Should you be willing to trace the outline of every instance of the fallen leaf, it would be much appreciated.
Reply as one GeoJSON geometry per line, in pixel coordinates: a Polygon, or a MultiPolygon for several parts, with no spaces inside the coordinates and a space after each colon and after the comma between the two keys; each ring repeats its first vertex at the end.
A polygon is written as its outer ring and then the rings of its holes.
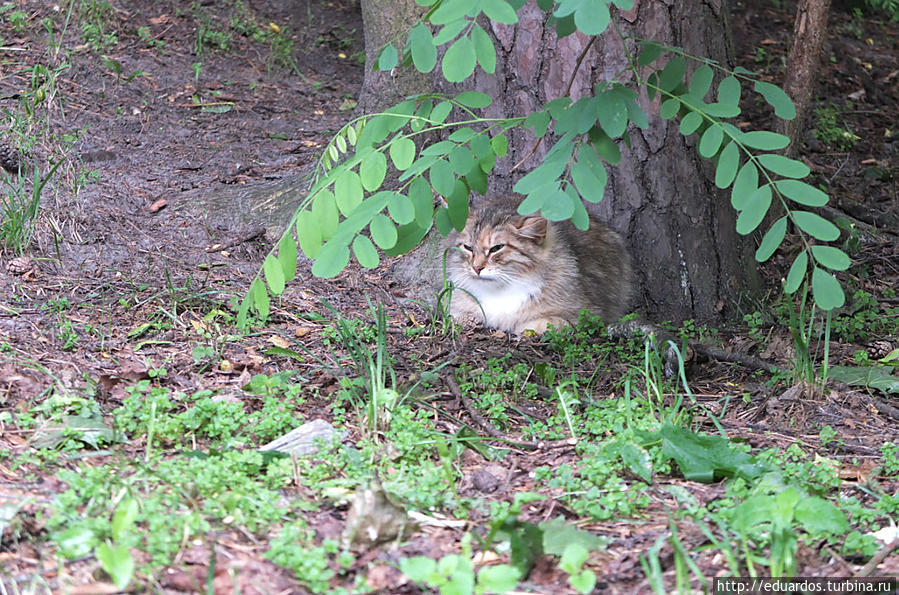
{"type": "Polygon", "coordinates": [[[167,205],[167,201],[164,199],[159,199],[151,204],[148,208],[149,212],[154,213],[159,211],[167,205]]]}

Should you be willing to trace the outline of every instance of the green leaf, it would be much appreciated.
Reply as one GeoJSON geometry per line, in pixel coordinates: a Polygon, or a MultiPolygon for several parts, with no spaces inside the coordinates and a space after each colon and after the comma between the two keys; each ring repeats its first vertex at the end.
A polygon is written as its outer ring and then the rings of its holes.
{"type": "Polygon", "coordinates": [[[568,195],[574,207],[574,211],[571,217],[572,224],[578,229],[582,231],[588,230],[590,223],[589,214],[586,209],[583,201],[579,195],[573,184],[566,184],[565,191],[568,195]]]}
{"type": "Polygon", "coordinates": [[[800,499],[795,508],[794,516],[807,532],[816,536],[822,534],[841,535],[849,530],[849,525],[844,514],[832,503],[822,498],[815,496],[800,499]]]}
{"type": "Polygon", "coordinates": [[[722,477],[739,477],[750,481],[759,477],[768,470],[767,464],[738,449],[727,438],[717,435],[703,435],[666,423],[659,431],[651,433],[647,432],[639,432],[642,444],[661,441],[663,456],[674,460],[687,480],[710,483],[722,477]]]}
{"type": "Polygon", "coordinates": [[[435,47],[443,44],[455,38],[467,25],[469,21],[463,18],[461,18],[447,24],[434,36],[433,41],[435,47]]]}
{"type": "Polygon", "coordinates": [[[695,99],[700,100],[708,93],[714,76],[714,72],[708,64],[701,64],[693,73],[688,89],[688,94],[695,99]]]}
{"type": "Polygon", "coordinates": [[[608,5],[603,0],[586,0],[581,8],[574,13],[574,22],[580,32],[588,36],[599,35],[605,32],[610,22],[610,15],[608,5]]]}
{"type": "Polygon", "coordinates": [[[478,6],[478,0],[454,0],[450,2],[443,2],[434,12],[429,19],[431,23],[437,25],[445,24],[463,18],[478,6]]]}
{"type": "Polygon", "coordinates": [[[447,212],[450,222],[457,231],[462,231],[468,218],[469,198],[469,191],[465,184],[460,180],[455,180],[453,190],[447,197],[447,212]]]}
{"type": "Polygon", "coordinates": [[[95,552],[96,557],[100,562],[103,569],[113,580],[114,584],[120,589],[124,589],[130,582],[133,576],[135,565],[133,558],[128,547],[123,545],[117,545],[113,546],[105,542],[98,545],[95,552]]]}
{"type": "Polygon", "coordinates": [[[332,278],[342,271],[349,264],[350,252],[349,248],[346,244],[335,242],[333,239],[326,243],[319,252],[312,267],[312,272],[316,277],[323,278],[332,278]]]}
{"type": "Polygon", "coordinates": [[[457,83],[467,79],[473,72],[476,65],[476,52],[474,44],[470,37],[464,36],[457,39],[450,47],[447,51],[442,61],[442,69],[444,77],[448,82],[457,83]]]}
{"type": "Polygon", "coordinates": [[[784,285],[784,291],[788,294],[794,293],[800,286],[805,277],[808,264],[808,254],[806,249],[799,253],[791,266],[784,285]]]}
{"type": "Polygon", "coordinates": [[[398,192],[391,192],[388,199],[388,210],[392,219],[401,225],[410,224],[415,218],[415,209],[410,199],[398,192]]]}
{"type": "Polygon", "coordinates": [[[641,42],[637,44],[643,47],[637,59],[637,66],[647,66],[656,60],[661,53],[662,49],[657,43],[651,42],[641,42]]]}
{"type": "Polygon", "coordinates": [[[783,216],[774,222],[764,236],[755,254],[756,261],[760,263],[765,262],[773,255],[784,239],[787,226],[787,217],[783,216]]]}
{"type": "Polygon", "coordinates": [[[415,223],[400,226],[398,229],[398,239],[396,244],[393,248],[384,251],[388,256],[393,257],[409,252],[418,246],[430,230],[431,226],[429,221],[427,227],[420,227],[415,223]]]}
{"type": "Polygon", "coordinates": [[[731,140],[724,148],[719,156],[716,171],[715,182],[717,187],[722,189],[728,187],[734,180],[739,167],[739,150],[737,144],[731,140]]]}
{"type": "Polygon", "coordinates": [[[363,159],[360,165],[359,172],[361,183],[364,189],[370,192],[376,191],[381,185],[385,178],[387,167],[387,159],[385,155],[382,151],[372,151],[363,159]]]}
{"type": "Polygon", "coordinates": [[[670,92],[678,86],[682,81],[686,72],[686,60],[681,56],[675,56],[669,61],[665,67],[659,74],[659,87],[664,91],[670,92]]]}
{"type": "Polygon", "coordinates": [[[508,150],[508,140],[506,136],[502,134],[492,137],[490,143],[491,143],[491,147],[494,153],[498,158],[502,158],[507,154],[508,150]]]}
{"type": "Polygon", "coordinates": [[[579,160],[571,165],[571,177],[581,197],[590,202],[599,202],[602,198],[604,194],[604,190],[607,180],[607,174],[604,167],[591,149],[585,149],[579,149],[579,160]],[[584,159],[580,157],[582,151],[586,155],[587,150],[594,154],[595,163],[599,166],[592,166],[584,159]]]}
{"type": "Polygon", "coordinates": [[[677,98],[667,98],[662,104],[660,110],[660,116],[664,119],[669,120],[674,118],[679,112],[681,104],[677,98]]]}
{"type": "Polygon", "coordinates": [[[481,5],[481,9],[487,17],[496,22],[504,24],[513,24],[518,22],[518,18],[516,13],[509,3],[503,0],[482,0],[481,5]]]}
{"type": "Polygon", "coordinates": [[[764,185],[755,191],[746,202],[742,211],[740,211],[736,224],[736,229],[739,234],[746,235],[753,232],[763,220],[770,206],[772,198],[772,193],[770,185],[764,185]]]}
{"type": "Polygon", "coordinates": [[[730,118],[735,117],[740,114],[739,106],[722,103],[712,103],[710,104],[703,104],[701,107],[702,111],[711,116],[718,118],[730,118]]]}
{"type": "Polygon", "coordinates": [[[717,98],[719,103],[739,106],[741,94],[741,86],[739,80],[734,76],[729,76],[722,80],[718,87],[717,98]]]}
{"type": "Polygon", "coordinates": [[[256,279],[250,289],[254,296],[254,306],[260,319],[264,320],[268,317],[270,310],[270,305],[269,296],[261,279],[256,279]]]}
{"type": "Polygon", "coordinates": [[[717,153],[721,145],[723,138],[723,131],[721,127],[716,125],[712,125],[702,134],[698,149],[701,156],[705,158],[711,158],[717,153]]]}
{"type": "Polygon", "coordinates": [[[541,213],[548,221],[560,221],[569,219],[574,213],[575,209],[572,201],[568,194],[561,190],[557,190],[548,194],[544,199],[541,213]]]}
{"type": "MultiPolygon", "coordinates": [[[[627,105],[619,93],[613,89],[600,94],[591,102],[586,103],[589,107],[595,106],[595,114],[598,116],[601,128],[612,138],[618,137],[625,131],[628,121],[627,105]]],[[[596,120],[592,108],[587,118],[588,122],[579,132],[587,132],[596,120]]]]}
{"type": "Polygon", "coordinates": [[[842,306],[845,302],[845,296],[840,284],[832,274],[818,267],[814,267],[812,274],[812,287],[815,303],[823,310],[828,311],[842,306]]]}
{"type": "Polygon", "coordinates": [[[430,182],[435,191],[445,197],[449,195],[452,191],[456,180],[451,165],[445,160],[441,159],[434,163],[430,168],[430,182]]]}
{"type": "Polygon", "coordinates": [[[836,380],[855,386],[863,386],[876,389],[889,394],[899,394],[899,376],[892,375],[894,368],[890,366],[867,366],[863,367],[849,366],[831,366],[828,370],[828,376],[836,380]]]}
{"type": "Polygon", "coordinates": [[[391,159],[396,169],[400,171],[404,171],[410,167],[415,159],[416,149],[415,143],[411,138],[405,137],[400,137],[393,141],[389,149],[391,159]]]}
{"type": "Polygon", "coordinates": [[[334,194],[326,188],[318,191],[313,201],[311,211],[313,220],[316,222],[318,227],[319,241],[327,241],[334,233],[339,223],[339,213],[334,194]]]}
{"type": "Polygon", "coordinates": [[[383,71],[389,71],[396,67],[398,63],[398,56],[397,49],[391,44],[387,44],[379,54],[377,62],[377,69],[383,71]]]}
{"type": "Polygon", "coordinates": [[[279,244],[278,255],[278,261],[280,262],[285,282],[289,282],[294,279],[297,268],[297,245],[293,238],[291,233],[285,233],[282,238],[279,244]]]}
{"type": "Polygon", "coordinates": [[[741,142],[750,147],[762,150],[770,151],[782,149],[789,145],[789,137],[778,133],[767,131],[750,131],[744,133],[741,138],[741,142]]]}
{"type": "Polygon", "coordinates": [[[492,98],[488,95],[484,93],[476,91],[467,91],[461,93],[456,96],[455,100],[461,104],[471,108],[485,108],[492,104],[492,98]]]}
{"type": "Polygon", "coordinates": [[[782,119],[791,120],[796,117],[796,112],[794,104],[784,91],[775,85],[761,81],[755,81],[754,89],[763,96],[767,103],[773,107],[777,116],[782,119]]]}
{"type": "Polygon", "coordinates": [[[337,205],[341,213],[346,217],[362,202],[363,194],[363,188],[360,176],[353,171],[346,171],[335,181],[334,190],[337,205]]]}
{"type": "Polygon", "coordinates": [[[682,118],[680,125],[680,133],[685,136],[687,136],[695,132],[700,127],[704,120],[704,119],[700,113],[691,111],[682,118]]]}
{"type": "Polygon", "coordinates": [[[430,120],[436,124],[440,124],[444,122],[454,106],[448,101],[442,101],[435,106],[430,115],[430,120]]]}
{"type": "Polygon", "coordinates": [[[731,202],[734,209],[739,211],[743,209],[746,202],[758,188],[758,169],[751,161],[747,161],[740,170],[735,179],[731,195],[731,202]]]}
{"type": "Polygon", "coordinates": [[[447,236],[454,228],[452,223],[449,218],[448,211],[445,207],[439,207],[436,211],[434,217],[434,223],[438,230],[443,236],[447,236]]]}
{"type": "Polygon", "coordinates": [[[793,201],[803,205],[817,207],[826,205],[829,199],[828,195],[822,191],[804,182],[797,180],[785,179],[776,181],[774,184],[781,193],[789,198],[793,201]]]}
{"type": "Polygon", "coordinates": [[[379,255],[371,240],[363,235],[357,235],[352,244],[353,253],[359,264],[365,268],[374,268],[378,266],[380,262],[379,255]]]}
{"type": "Polygon", "coordinates": [[[409,188],[409,197],[414,207],[415,213],[415,221],[418,226],[422,228],[430,227],[434,212],[434,197],[432,193],[431,187],[424,178],[419,177],[412,182],[409,188]]]}
{"type": "Polygon", "coordinates": [[[830,246],[816,245],[812,247],[812,254],[817,262],[823,266],[835,270],[845,270],[849,268],[851,264],[850,258],[842,249],[830,246]]]}
{"type": "Polygon", "coordinates": [[[272,295],[276,296],[282,294],[285,288],[285,282],[283,268],[277,258],[270,253],[266,258],[263,264],[263,269],[265,277],[272,295]]]}
{"type": "Polygon", "coordinates": [[[559,568],[569,574],[575,574],[579,572],[589,556],[589,549],[578,543],[570,543],[564,550],[559,562],[559,568]]]}
{"type": "Polygon", "coordinates": [[[396,243],[398,236],[396,226],[387,216],[382,213],[378,213],[372,220],[369,227],[372,239],[381,248],[386,250],[392,248],[396,243]]]}
{"type": "Polygon", "coordinates": [[[577,544],[589,550],[600,549],[605,543],[604,539],[587,531],[579,529],[575,526],[566,522],[561,514],[553,519],[539,523],[538,527],[543,531],[543,547],[545,554],[561,556],[570,544],[577,544]]]}
{"type": "Polygon", "coordinates": [[[429,73],[434,69],[437,59],[437,52],[431,32],[422,22],[419,22],[411,28],[407,39],[406,46],[410,48],[413,63],[418,71],[424,73],[429,73]]]}
{"type": "Polygon", "coordinates": [[[550,120],[550,115],[547,113],[542,111],[540,112],[533,112],[527,116],[523,124],[524,128],[532,128],[535,135],[539,138],[543,137],[546,133],[550,120]]]}
{"type": "MultiPolygon", "coordinates": [[[[496,52],[492,41],[485,31],[476,23],[472,26],[471,37],[474,44],[477,60],[484,72],[491,74],[495,73],[496,63],[496,52]]],[[[496,0],[501,2],[503,0],[496,0]]]]}
{"type": "Polygon", "coordinates": [[[113,540],[117,542],[122,540],[133,527],[139,511],[138,504],[136,500],[130,497],[125,497],[117,506],[113,515],[111,527],[113,540]]]}
{"type": "Polygon", "coordinates": [[[298,241],[303,252],[308,258],[315,258],[321,248],[322,240],[319,220],[315,217],[313,213],[307,210],[302,210],[297,216],[296,224],[298,241]]]}
{"type": "Polygon", "coordinates": [[[506,593],[514,589],[522,577],[520,570],[510,565],[504,564],[484,566],[477,574],[477,584],[479,589],[483,589],[482,592],[497,593],[506,593]]]}
{"type": "Polygon", "coordinates": [[[517,209],[518,214],[527,215],[534,213],[540,210],[549,194],[559,189],[558,182],[547,192],[535,192],[527,195],[525,199],[519,205],[517,209]]]}
{"type": "Polygon", "coordinates": [[[598,127],[593,127],[590,132],[589,137],[595,151],[611,165],[617,165],[621,160],[621,153],[619,148],[615,142],[598,127]]]}
{"type": "Polygon", "coordinates": [[[809,234],[819,240],[827,242],[836,240],[840,234],[839,230],[836,225],[815,213],[803,211],[793,211],[791,214],[793,222],[803,231],[809,234]]]}

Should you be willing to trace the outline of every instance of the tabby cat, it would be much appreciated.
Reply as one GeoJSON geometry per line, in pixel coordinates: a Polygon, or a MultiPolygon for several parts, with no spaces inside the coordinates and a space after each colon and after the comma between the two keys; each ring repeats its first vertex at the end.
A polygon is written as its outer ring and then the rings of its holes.
{"type": "Polygon", "coordinates": [[[484,323],[488,326],[517,334],[530,330],[543,334],[551,323],[555,328],[576,324],[580,310],[586,309],[609,324],[626,313],[631,289],[631,272],[629,258],[619,235],[591,217],[588,231],[577,230],[570,221],[552,222],[537,214],[524,216],[516,214],[517,201],[506,198],[490,200],[473,208],[463,230],[447,237],[447,275],[456,288],[452,296],[451,313],[457,321],[484,323]]]}

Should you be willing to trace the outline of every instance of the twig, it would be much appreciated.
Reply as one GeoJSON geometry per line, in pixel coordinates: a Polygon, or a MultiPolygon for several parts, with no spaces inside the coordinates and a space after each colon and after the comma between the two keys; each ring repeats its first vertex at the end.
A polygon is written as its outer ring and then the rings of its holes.
{"type": "Polygon", "coordinates": [[[876,397],[872,397],[872,402],[877,411],[894,419],[899,421],[899,409],[892,406],[880,399],[876,397]]]}
{"type": "Polygon", "coordinates": [[[749,368],[774,373],[779,371],[775,365],[753,356],[747,354],[736,352],[727,352],[719,348],[710,346],[697,342],[691,342],[690,345],[696,352],[709,358],[717,361],[737,363],[749,368]]]}
{"type": "Polygon", "coordinates": [[[856,573],[855,577],[866,577],[871,575],[877,568],[882,561],[891,553],[899,548],[899,539],[895,539],[890,543],[885,545],[873,556],[869,562],[856,573]]]}
{"type": "Polygon", "coordinates": [[[496,440],[501,441],[511,446],[529,450],[548,450],[560,448],[572,448],[578,441],[574,438],[551,441],[514,441],[507,438],[494,426],[478,412],[471,399],[463,394],[455,378],[455,368],[449,366],[448,373],[444,379],[450,391],[457,400],[461,402],[466,411],[478,426],[490,436],[486,440],[496,440]]]}

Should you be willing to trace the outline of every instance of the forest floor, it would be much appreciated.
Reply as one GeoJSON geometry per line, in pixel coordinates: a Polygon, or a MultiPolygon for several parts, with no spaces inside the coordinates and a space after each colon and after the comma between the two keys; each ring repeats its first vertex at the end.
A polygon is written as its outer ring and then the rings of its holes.
{"type": "MultiPolygon", "coordinates": [[[[0,164],[13,170],[2,178],[0,281],[0,593],[113,593],[123,589],[167,593],[417,592],[425,584],[460,593],[477,576],[482,588],[500,589],[508,563],[530,571],[518,588],[533,593],[587,592],[592,570],[602,593],[651,593],[732,575],[849,577],[899,574],[899,553],[889,550],[899,512],[899,245],[884,230],[899,234],[899,25],[880,16],[835,10],[814,114],[800,154],[841,214],[853,267],[842,276],[850,303],[835,315],[826,347],[819,323],[793,328],[810,336],[813,365],[845,366],[821,391],[796,382],[790,303],[771,291],[772,306],[747,314],[742,325],[717,330],[688,321],[671,332],[728,353],[744,353],[778,366],[775,373],[709,358],[698,348],[686,364],[687,384],[664,378],[640,339],[612,340],[587,320],[577,330],[521,339],[482,330],[452,331],[424,305],[409,302],[383,270],[352,269],[331,281],[316,279],[304,264],[263,327],[245,334],[234,327],[236,307],[277,237],[244,213],[203,212],[197,198],[305,174],[354,108],[363,73],[362,21],[354,2],[84,0],[74,2],[0,1],[0,164]],[[328,448],[294,459],[256,448],[316,419],[328,448]],[[14,216],[29,204],[36,171],[46,180],[33,238],[24,242],[14,216]],[[440,573],[420,556],[443,561],[440,573]],[[387,414],[371,396],[393,403],[387,414]]],[[[793,22],[792,3],[739,2],[733,21],[739,64],[780,83],[793,22]]],[[[773,258],[764,270],[770,280],[782,278],[786,259],[773,258]]],[[[760,115],[753,127],[771,127],[760,115]]]]}

